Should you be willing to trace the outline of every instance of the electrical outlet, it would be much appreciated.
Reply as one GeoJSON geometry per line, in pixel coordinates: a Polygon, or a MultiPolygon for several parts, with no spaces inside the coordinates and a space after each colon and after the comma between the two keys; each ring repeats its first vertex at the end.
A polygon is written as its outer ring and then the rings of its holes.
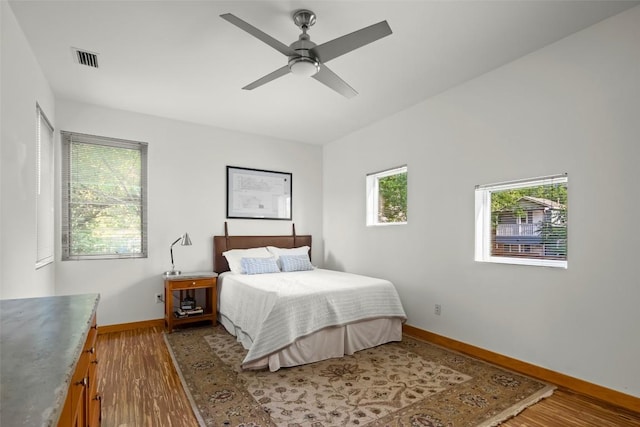
{"type": "Polygon", "coordinates": [[[441,305],[439,304],[435,304],[435,308],[434,311],[435,315],[441,315],[441,305]]]}
{"type": "Polygon", "coordinates": [[[156,293],[158,294],[155,294],[155,302],[159,304],[164,302],[163,297],[164,296],[160,293],[156,293]]]}

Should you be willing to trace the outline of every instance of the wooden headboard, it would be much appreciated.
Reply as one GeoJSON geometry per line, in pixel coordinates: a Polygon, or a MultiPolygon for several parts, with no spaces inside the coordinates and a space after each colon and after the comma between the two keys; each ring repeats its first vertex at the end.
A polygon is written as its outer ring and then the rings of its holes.
{"type": "Polygon", "coordinates": [[[226,259],[221,253],[231,249],[245,249],[257,247],[272,246],[283,248],[293,248],[303,246],[309,246],[311,249],[312,235],[296,235],[295,230],[295,225],[293,225],[293,231],[291,235],[265,236],[230,236],[228,233],[227,223],[225,222],[225,236],[214,236],[214,271],[218,273],[229,271],[229,267],[226,259]]]}

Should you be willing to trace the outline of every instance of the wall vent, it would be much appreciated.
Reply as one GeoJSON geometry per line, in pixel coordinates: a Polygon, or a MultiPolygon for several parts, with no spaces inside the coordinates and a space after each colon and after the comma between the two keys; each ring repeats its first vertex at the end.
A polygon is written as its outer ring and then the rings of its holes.
{"type": "Polygon", "coordinates": [[[74,55],[75,59],[79,64],[95,68],[98,68],[98,54],[84,50],[79,49],[75,48],[72,48],[74,55]]]}

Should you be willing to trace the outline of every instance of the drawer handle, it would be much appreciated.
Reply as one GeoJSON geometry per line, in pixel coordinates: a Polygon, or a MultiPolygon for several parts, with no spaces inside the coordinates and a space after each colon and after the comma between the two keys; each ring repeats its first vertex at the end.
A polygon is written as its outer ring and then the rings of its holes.
{"type": "Polygon", "coordinates": [[[95,325],[93,325],[92,324],[91,329],[96,329],[96,331],[98,327],[96,323],[95,325]]]}
{"type": "Polygon", "coordinates": [[[84,387],[87,387],[88,385],[88,379],[85,377],[81,380],[75,383],[75,385],[80,385],[84,387]]]}
{"type": "Polygon", "coordinates": [[[102,396],[99,394],[97,394],[94,399],[98,401],[99,402],[98,413],[98,425],[101,425],[102,417],[102,396]]]}
{"type": "Polygon", "coordinates": [[[192,285],[196,285],[196,284],[195,280],[193,283],[192,281],[192,285]]]}
{"type": "Polygon", "coordinates": [[[85,352],[92,354],[95,354],[95,347],[91,347],[90,349],[85,352]]]}
{"type": "Polygon", "coordinates": [[[98,359],[96,359],[90,362],[93,364],[97,364],[96,365],[98,364],[98,359]]]}

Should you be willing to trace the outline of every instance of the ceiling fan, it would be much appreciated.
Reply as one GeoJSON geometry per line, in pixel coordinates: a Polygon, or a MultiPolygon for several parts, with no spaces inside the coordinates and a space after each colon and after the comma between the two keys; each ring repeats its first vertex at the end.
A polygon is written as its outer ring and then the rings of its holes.
{"type": "Polygon", "coordinates": [[[311,41],[307,31],[316,23],[316,16],[312,11],[304,9],[292,13],[293,21],[302,31],[297,41],[288,46],[277,40],[243,20],[230,13],[220,15],[220,17],[252,35],[288,57],[288,64],[266,75],[244,87],[245,90],[251,90],[290,73],[305,76],[311,77],[348,98],[354,97],[358,93],[343,80],[326,66],[327,62],[340,56],[391,34],[391,29],[386,21],[380,22],[327,42],[317,45],[311,41]]]}

